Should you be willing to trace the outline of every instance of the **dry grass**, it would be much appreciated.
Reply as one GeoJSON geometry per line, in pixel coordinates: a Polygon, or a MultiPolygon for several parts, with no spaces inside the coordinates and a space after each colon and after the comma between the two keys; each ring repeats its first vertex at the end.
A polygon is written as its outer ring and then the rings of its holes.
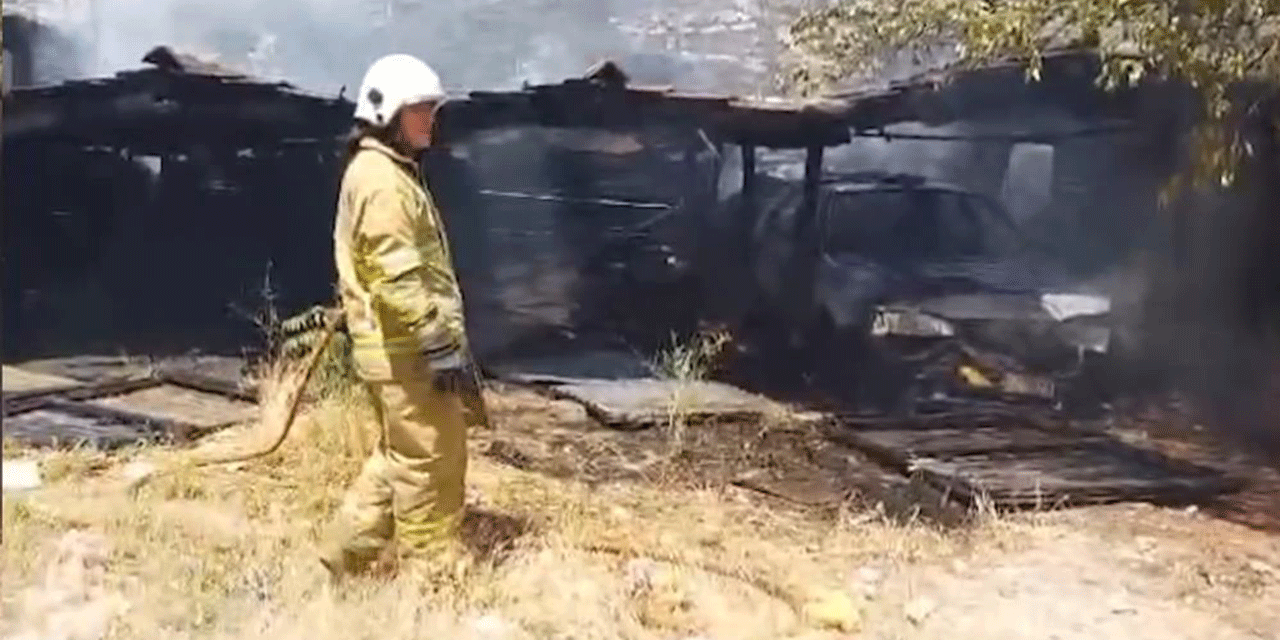
{"type": "MultiPolygon", "coordinates": [[[[3,502],[4,607],[0,635],[8,640],[127,638],[292,638],[322,640],[422,638],[836,638],[861,629],[863,638],[950,638],[950,616],[983,622],[984,610],[1018,610],[1018,590],[1046,588],[1035,572],[1065,565],[1045,549],[1069,539],[1074,570],[1055,575],[1052,585],[1136,583],[1103,558],[1112,542],[1091,536],[1078,520],[1060,522],[1050,515],[1007,517],[989,511],[967,530],[944,532],[921,523],[897,524],[874,513],[845,510],[836,518],[773,510],[732,488],[691,490],[632,483],[593,485],[518,471],[473,454],[468,477],[470,510],[465,532],[476,560],[459,575],[409,565],[394,579],[360,581],[335,592],[328,589],[312,545],[371,445],[367,406],[358,391],[330,391],[309,408],[279,452],[250,462],[160,475],[131,495],[114,482],[129,462],[141,458],[162,463],[179,458],[169,451],[38,453],[5,444],[5,458],[39,456],[47,486],[3,502]],[[1014,561],[1039,568],[1016,573],[1013,565],[993,577],[967,568],[1014,561]],[[945,609],[948,598],[965,603],[958,612],[945,609]]],[[[1221,591],[1217,608],[1280,594],[1254,581],[1247,591],[1221,591]]],[[[521,405],[495,402],[497,423],[523,419],[521,405]]],[[[1099,601],[1097,590],[1077,588],[1063,597],[1075,607],[1099,601]]],[[[1188,629],[1203,629],[1192,613],[1158,611],[1188,629]]],[[[260,442],[264,436],[248,426],[219,439],[260,442]]],[[[1049,637],[992,633],[983,638],[1049,637]]]]}
{"type": "MultiPolygon", "coordinates": [[[[10,634],[49,616],[19,602],[19,586],[39,585],[62,533],[71,530],[97,537],[104,550],[95,591],[118,594],[130,607],[112,614],[106,637],[229,637],[390,638],[445,634],[449,637],[543,637],[656,638],[703,633],[718,638],[771,638],[800,624],[790,606],[749,584],[669,561],[684,559],[757,576],[799,603],[843,592],[850,568],[871,560],[895,562],[946,553],[961,542],[923,527],[899,527],[883,521],[809,521],[771,512],[733,493],[676,491],[627,484],[593,488],[495,466],[477,455],[472,458],[469,482],[472,510],[467,532],[478,558],[464,579],[416,579],[412,571],[390,582],[368,581],[338,595],[327,593],[311,545],[361,463],[369,442],[360,427],[368,418],[357,394],[338,394],[321,401],[301,418],[292,437],[274,455],[238,465],[194,469],[158,476],[132,496],[111,481],[129,461],[141,457],[164,464],[174,454],[143,449],[110,455],[87,451],[40,454],[46,487],[3,503],[6,615],[10,634]]],[[[226,438],[253,441],[262,439],[247,428],[226,438]]],[[[5,457],[34,455],[9,447],[5,457]]]]}
{"type": "Polygon", "coordinates": [[[671,453],[677,455],[683,452],[686,444],[686,434],[689,424],[690,387],[692,383],[705,379],[731,340],[731,335],[723,329],[712,328],[699,331],[686,342],[680,342],[673,336],[669,348],[658,353],[649,363],[649,367],[657,376],[675,381],[676,385],[668,404],[668,416],[664,426],[671,448],[671,453]]]}

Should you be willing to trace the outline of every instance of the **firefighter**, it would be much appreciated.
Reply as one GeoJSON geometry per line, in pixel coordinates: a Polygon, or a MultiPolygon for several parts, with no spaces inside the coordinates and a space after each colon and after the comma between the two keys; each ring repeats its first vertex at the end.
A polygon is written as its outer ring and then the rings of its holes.
{"type": "Polygon", "coordinates": [[[425,63],[409,55],[393,54],[375,61],[367,71],[355,102],[356,125],[348,143],[348,157],[340,189],[334,234],[339,291],[351,339],[354,367],[370,392],[379,424],[377,444],[348,492],[321,542],[321,561],[335,580],[370,567],[394,541],[402,553],[448,562],[459,558],[456,531],[462,513],[467,462],[464,396],[475,382],[464,331],[462,300],[440,215],[419,174],[418,155],[431,144],[436,113],[445,96],[438,75],[425,63]]]}

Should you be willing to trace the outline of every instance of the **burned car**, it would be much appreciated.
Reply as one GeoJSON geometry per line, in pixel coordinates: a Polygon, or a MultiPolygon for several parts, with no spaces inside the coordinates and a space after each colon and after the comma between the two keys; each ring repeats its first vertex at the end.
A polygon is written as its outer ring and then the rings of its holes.
{"type": "Polygon", "coordinates": [[[758,295],[749,318],[829,387],[861,403],[882,409],[909,410],[921,400],[953,401],[985,396],[1056,403],[1066,399],[1088,361],[1107,352],[1111,338],[1110,298],[1083,292],[1051,255],[1029,243],[999,203],[981,194],[911,176],[867,174],[825,175],[818,188],[813,220],[802,215],[803,187],[797,182],[766,178],[761,183],[759,216],[750,235],[753,277],[758,295]]]}

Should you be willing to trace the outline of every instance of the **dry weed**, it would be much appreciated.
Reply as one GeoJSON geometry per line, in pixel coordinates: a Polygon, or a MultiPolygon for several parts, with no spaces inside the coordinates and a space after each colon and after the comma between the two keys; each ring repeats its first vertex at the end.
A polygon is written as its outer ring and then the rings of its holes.
{"type": "MultiPolygon", "coordinates": [[[[6,596],[44,572],[38,558],[47,541],[72,528],[93,532],[109,542],[109,577],[132,606],[115,616],[104,638],[406,638],[439,635],[462,638],[664,638],[677,634],[723,638],[774,638],[800,624],[793,606],[730,574],[752,575],[800,602],[844,589],[850,567],[945,551],[948,539],[926,529],[899,527],[879,520],[850,526],[789,518],[752,504],[734,493],[673,491],[634,485],[594,487],[499,467],[473,456],[469,481],[473,515],[467,533],[487,557],[461,579],[423,585],[411,570],[392,581],[367,580],[338,593],[328,593],[311,545],[364,458],[366,442],[356,435],[369,425],[367,406],[355,393],[323,398],[301,418],[292,437],[274,454],[238,465],[193,469],[158,477],[134,494],[95,491],[92,474],[63,473],[39,490],[4,503],[6,596]]],[[[147,451],[101,458],[117,467],[147,451]]],[[[254,439],[249,428],[226,439],[254,439]]]]}
{"type": "Polygon", "coordinates": [[[664,427],[673,455],[679,455],[685,450],[690,408],[694,391],[692,383],[704,380],[715,366],[716,362],[733,337],[725,330],[717,327],[699,331],[683,344],[672,335],[670,347],[656,355],[649,363],[650,370],[658,377],[676,381],[668,406],[668,417],[664,427]]]}

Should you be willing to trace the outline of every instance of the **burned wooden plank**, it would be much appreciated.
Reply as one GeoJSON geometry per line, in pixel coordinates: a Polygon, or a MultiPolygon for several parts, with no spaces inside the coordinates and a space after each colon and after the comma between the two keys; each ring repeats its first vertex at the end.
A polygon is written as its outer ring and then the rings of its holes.
{"type": "Polygon", "coordinates": [[[1189,500],[1230,490],[1235,482],[1220,472],[1128,445],[1110,436],[1064,424],[1054,424],[1013,413],[962,413],[889,421],[837,419],[825,429],[831,440],[853,447],[904,475],[917,476],[960,501],[973,502],[984,498],[997,505],[1012,507],[1101,503],[1136,500],[1189,500]]]}
{"type": "Polygon", "coordinates": [[[229,424],[242,423],[253,420],[257,414],[257,405],[223,395],[171,384],[165,384],[128,393],[88,401],[98,406],[120,409],[173,420],[207,429],[229,424]]]}
{"type": "Polygon", "coordinates": [[[1029,415],[998,411],[985,410],[953,412],[931,415],[895,418],[857,418],[837,415],[823,428],[828,438],[866,453],[878,462],[903,473],[907,472],[917,457],[978,453],[995,449],[1009,450],[1042,448],[1072,444],[1078,439],[1092,436],[1082,431],[1041,424],[1029,415]]]}
{"type": "Polygon", "coordinates": [[[93,446],[117,446],[119,442],[156,442],[168,439],[187,440],[213,428],[249,419],[255,407],[254,394],[225,381],[187,371],[169,371],[146,375],[119,378],[4,394],[5,434],[41,445],[86,441],[93,446]]]}
{"type": "Polygon", "coordinates": [[[1013,425],[1020,426],[1036,425],[1054,429],[1073,429],[1068,423],[1023,407],[1012,408],[1007,405],[984,404],[974,407],[941,412],[910,415],[874,416],[835,413],[827,415],[829,428],[917,430],[926,430],[957,426],[1013,425]]]}
{"type": "Polygon", "coordinates": [[[859,438],[850,431],[838,430],[828,430],[828,437],[834,442],[854,448],[865,454],[877,463],[901,473],[906,473],[910,467],[914,457],[908,452],[892,446],[885,446],[875,440],[859,438]]]}
{"type": "Polygon", "coordinates": [[[8,392],[3,394],[5,416],[37,408],[47,399],[58,399],[68,401],[81,401],[123,395],[156,387],[168,385],[219,396],[244,403],[257,403],[257,394],[254,390],[244,388],[234,382],[187,370],[171,369],[148,375],[115,378],[94,382],[65,382],[58,386],[8,392]]]}
{"type": "Polygon", "coordinates": [[[38,408],[5,419],[4,428],[5,436],[33,446],[67,447],[84,446],[107,450],[135,444],[148,444],[187,440],[195,427],[175,421],[89,404],[51,399],[38,408]]]}
{"type": "Polygon", "coordinates": [[[95,417],[142,425],[150,425],[172,431],[184,431],[187,426],[178,421],[170,420],[133,411],[126,409],[107,407],[84,402],[75,402],[56,400],[49,403],[45,408],[60,412],[76,415],[95,417]]]}
{"type": "Polygon", "coordinates": [[[945,457],[1001,452],[1033,451],[1069,447],[1087,443],[1106,442],[1108,437],[1096,434],[1083,434],[1075,431],[1057,432],[1033,426],[962,426],[927,429],[849,431],[836,437],[848,443],[858,442],[862,447],[877,447],[887,450],[901,451],[906,458],[923,457],[945,457]]]}
{"type": "Polygon", "coordinates": [[[32,371],[18,367],[5,365],[2,372],[2,387],[5,394],[22,392],[41,391],[50,389],[70,387],[76,385],[77,381],[67,377],[32,371]]]}
{"type": "Polygon", "coordinates": [[[675,419],[700,420],[715,418],[746,420],[759,419],[767,409],[767,400],[726,384],[707,381],[688,381],[653,379],[625,379],[621,380],[583,380],[554,385],[548,390],[552,395],[581,404],[592,418],[608,426],[627,429],[643,429],[675,419]]]}
{"type": "Polygon", "coordinates": [[[52,402],[81,401],[128,393],[157,386],[163,383],[159,378],[150,376],[112,379],[99,382],[78,384],[56,388],[3,394],[3,410],[6,417],[19,414],[43,407],[52,402]]]}
{"type": "Polygon", "coordinates": [[[913,467],[933,484],[969,501],[985,498],[998,505],[1023,506],[1034,504],[1082,504],[1137,500],[1181,500],[1207,497],[1230,489],[1235,483],[1219,471],[1175,460],[1112,440],[1079,445],[1073,448],[960,455],[946,459],[920,458],[912,462],[913,467]]]}
{"type": "Polygon", "coordinates": [[[4,426],[5,436],[26,445],[37,447],[74,448],[85,446],[96,449],[109,450],[151,440],[152,435],[133,426],[115,421],[71,415],[48,409],[39,409],[6,420],[4,426]]]}
{"type": "Polygon", "coordinates": [[[733,478],[731,485],[797,504],[811,507],[833,505],[843,500],[849,492],[847,488],[839,484],[832,478],[824,474],[816,473],[797,473],[785,474],[769,473],[760,468],[733,478]]]}

